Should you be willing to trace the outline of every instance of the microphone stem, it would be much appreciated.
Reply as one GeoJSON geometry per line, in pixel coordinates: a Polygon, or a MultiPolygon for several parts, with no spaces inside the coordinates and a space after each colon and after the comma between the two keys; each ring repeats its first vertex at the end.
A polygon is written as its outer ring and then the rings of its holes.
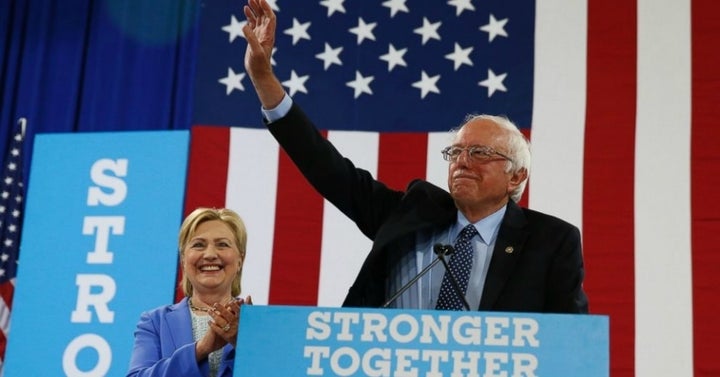
{"type": "Polygon", "coordinates": [[[386,308],[408,289],[418,280],[423,276],[432,268],[438,263],[442,260],[444,264],[445,263],[440,254],[433,262],[424,268],[423,270],[407,283],[397,292],[384,304],[380,308],[386,308]]]}

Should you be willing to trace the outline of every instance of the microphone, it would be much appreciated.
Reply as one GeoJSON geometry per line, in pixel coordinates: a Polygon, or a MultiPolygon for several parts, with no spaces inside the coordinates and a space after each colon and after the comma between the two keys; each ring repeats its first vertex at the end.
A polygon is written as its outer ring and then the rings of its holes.
{"type": "MultiPolygon", "coordinates": [[[[453,254],[455,251],[451,245],[438,244],[433,245],[433,250],[437,257],[427,266],[423,269],[412,279],[399,290],[387,301],[380,308],[386,308],[395,301],[401,295],[438,263],[442,261],[447,270],[447,264],[444,259],[444,256],[453,254]]],[[[459,287],[456,282],[454,276],[451,275],[457,290],[459,291],[459,287]]],[[[468,308],[470,306],[465,303],[468,308]]]]}
{"type": "Polygon", "coordinates": [[[444,257],[446,255],[450,255],[455,252],[454,247],[450,245],[441,245],[441,247],[445,248],[446,252],[442,254],[438,254],[438,258],[443,264],[445,268],[445,273],[449,275],[451,282],[456,294],[461,298],[464,307],[466,311],[470,311],[469,305],[465,297],[465,295],[462,291],[456,278],[452,271],[449,267],[444,257]]]}

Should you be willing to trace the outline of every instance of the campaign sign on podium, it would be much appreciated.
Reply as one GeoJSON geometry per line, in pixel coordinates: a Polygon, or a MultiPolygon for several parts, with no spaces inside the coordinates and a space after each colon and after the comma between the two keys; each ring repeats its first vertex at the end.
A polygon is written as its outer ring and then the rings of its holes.
{"type": "Polygon", "coordinates": [[[449,376],[506,377],[566,376],[605,377],[609,375],[609,359],[608,320],[607,316],[492,312],[458,312],[385,309],[329,308],[286,306],[246,306],[242,307],[235,362],[235,375],[244,376],[378,376],[436,377],[449,376]]]}
{"type": "Polygon", "coordinates": [[[133,333],[142,312],[171,302],[174,293],[177,264],[177,234],[182,217],[189,138],[189,131],[139,131],[125,132],[37,134],[35,140],[22,237],[20,259],[4,371],[4,376],[47,376],[120,377],[126,375],[133,343],[133,333]]]}

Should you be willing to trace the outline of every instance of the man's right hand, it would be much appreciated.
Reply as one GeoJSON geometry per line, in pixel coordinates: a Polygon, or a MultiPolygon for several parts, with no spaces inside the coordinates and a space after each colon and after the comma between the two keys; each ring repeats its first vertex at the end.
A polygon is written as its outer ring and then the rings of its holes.
{"type": "Polygon", "coordinates": [[[272,51],[275,45],[276,17],[270,5],[264,0],[248,0],[248,5],[244,6],[244,12],[248,22],[243,28],[243,32],[248,44],[245,56],[245,68],[254,86],[263,107],[267,109],[273,108],[281,102],[285,92],[279,81],[274,75],[271,64],[272,51]]]}

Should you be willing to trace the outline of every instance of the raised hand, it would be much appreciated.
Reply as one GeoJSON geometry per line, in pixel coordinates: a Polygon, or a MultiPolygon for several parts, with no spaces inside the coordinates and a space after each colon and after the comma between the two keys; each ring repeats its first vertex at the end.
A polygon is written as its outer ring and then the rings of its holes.
{"type": "Polygon", "coordinates": [[[249,0],[248,5],[244,6],[244,12],[247,19],[247,23],[242,30],[248,43],[245,56],[245,66],[248,73],[251,77],[271,73],[272,69],[271,64],[271,57],[273,48],[275,44],[276,20],[276,16],[268,3],[264,0],[249,0]]]}
{"type": "Polygon", "coordinates": [[[275,44],[276,16],[268,3],[264,0],[248,0],[248,5],[244,6],[244,12],[248,22],[243,28],[243,32],[248,43],[244,62],[246,71],[253,84],[262,106],[267,109],[273,108],[279,104],[285,95],[285,91],[273,72],[271,62],[272,52],[275,44]]]}

